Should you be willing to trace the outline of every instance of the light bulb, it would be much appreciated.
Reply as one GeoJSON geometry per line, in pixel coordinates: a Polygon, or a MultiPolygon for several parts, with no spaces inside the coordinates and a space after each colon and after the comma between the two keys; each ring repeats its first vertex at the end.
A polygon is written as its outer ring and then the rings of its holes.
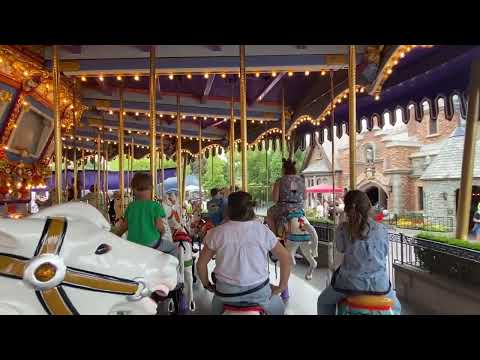
{"type": "Polygon", "coordinates": [[[187,77],[188,79],[192,79],[192,75],[191,74],[187,74],[187,77]]]}
{"type": "Polygon", "coordinates": [[[278,75],[277,74],[274,70],[272,73],[273,78],[274,77],[278,75]]]}
{"type": "Polygon", "coordinates": [[[135,81],[139,81],[140,79],[139,75],[135,75],[134,78],[135,81]]]}
{"type": "Polygon", "coordinates": [[[305,72],[305,76],[309,76],[310,72],[308,70],[306,71],[305,72]]]}
{"type": "Polygon", "coordinates": [[[322,70],[321,73],[322,76],[325,76],[326,75],[326,71],[324,70],[322,70]]]}
{"type": "Polygon", "coordinates": [[[380,97],[377,93],[377,95],[375,95],[375,99],[377,102],[380,98],[380,97]]]}
{"type": "Polygon", "coordinates": [[[207,73],[205,73],[204,76],[205,79],[208,79],[209,78],[209,74],[207,73]]]}
{"type": "Polygon", "coordinates": [[[113,113],[113,111],[111,110],[109,110],[109,114],[112,115],[113,113]]]}
{"type": "Polygon", "coordinates": [[[119,75],[115,78],[119,81],[123,80],[121,79],[123,78],[119,75]]]}
{"type": "Polygon", "coordinates": [[[87,80],[85,76],[81,76],[81,81],[86,82],[87,80]]]}
{"type": "Polygon", "coordinates": [[[167,77],[171,80],[173,80],[174,76],[175,75],[171,74],[167,77]]]}
{"type": "Polygon", "coordinates": [[[104,81],[104,77],[103,76],[99,76],[99,79],[102,83],[104,81]]]}
{"type": "Polygon", "coordinates": [[[293,72],[288,72],[288,76],[290,77],[293,76],[293,72]]]}
{"type": "Polygon", "coordinates": [[[258,72],[257,71],[255,75],[258,79],[260,77],[260,73],[258,72]]]}
{"type": "Polygon", "coordinates": [[[224,78],[226,78],[226,74],[224,73],[222,73],[221,77],[224,78]]]}

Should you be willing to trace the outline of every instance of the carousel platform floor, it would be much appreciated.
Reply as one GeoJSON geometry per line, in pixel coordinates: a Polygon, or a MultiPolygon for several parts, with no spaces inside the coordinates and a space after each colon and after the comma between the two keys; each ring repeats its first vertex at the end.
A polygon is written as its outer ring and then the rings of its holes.
{"type": "MultiPolygon", "coordinates": [[[[316,308],[317,298],[326,285],[327,279],[327,269],[317,269],[314,271],[312,281],[305,280],[304,276],[307,269],[306,265],[297,262],[289,281],[289,288],[290,298],[286,305],[285,315],[316,315],[316,308]]],[[[200,283],[194,285],[195,298],[197,309],[190,315],[209,315],[213,294],[204,289],[200,283]]],[[[402,315],[413,315],[420,314],[416,309],[411,306],[402,303],[402,315]]],[[[275,269],[272,264],[270,267],[270,277],[272,283],[278,283],[279,279],[275,279],[275,269]]],[[[209,271],[213,271],[214,264],[212,261],[209,265],[209,271]]]]}

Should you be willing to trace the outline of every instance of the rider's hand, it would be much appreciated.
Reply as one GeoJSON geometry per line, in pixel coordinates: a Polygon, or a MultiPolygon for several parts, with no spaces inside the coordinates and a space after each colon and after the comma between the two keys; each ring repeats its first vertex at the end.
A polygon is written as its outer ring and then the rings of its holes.
{"type": "Polygon", "coordinates": [[[212,294],[215,290],[215,289],[214,285],[210,282],[205,286],[203,287],[208,291],[212,292],[212,294]]]}
{"type": "Polygon", "coordinates": [[[270,284],[272,295],[270,296],[280,295],[283,291],[283,289],[279,286],[275,286],[277,285],[270,284]]]}

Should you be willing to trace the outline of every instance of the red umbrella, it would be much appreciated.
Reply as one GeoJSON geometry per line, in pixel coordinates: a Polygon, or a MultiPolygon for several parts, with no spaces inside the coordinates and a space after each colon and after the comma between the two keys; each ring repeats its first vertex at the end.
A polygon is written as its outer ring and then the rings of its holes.
{"type": "MultiPolygon", "coordinates": [[[[325,184],[321,184],[311,187],[307,188],[306,191],[310,193],[332,193],[333,188],[332,187],[331,185],[325,184]]],[[[345,189],[341,188],[336,188],[334,189],[335,193],[343,193],[345,189]]]]}

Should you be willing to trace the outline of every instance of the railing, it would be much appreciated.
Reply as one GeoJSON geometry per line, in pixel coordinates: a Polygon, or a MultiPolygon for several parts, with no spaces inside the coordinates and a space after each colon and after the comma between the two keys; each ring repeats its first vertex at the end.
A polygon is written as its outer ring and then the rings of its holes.
{"type": "Polygon", "coordinates": [[[473,283],[480,285],[480,251],[477,251],[455,246],[445,244],[434,241],[407,236],[401,233],[389,233],[389,254],[388,258],[389,274],[394,287],[394,264],[402,264],[411,266],[434,273],[456,278],[458,280],[473,283]]]}
{"type": "Polygon", "coordinates": [[[394,215],[393,218],[384,221],[386,224],[400,228],[416,230],[432,231],[445,232],[454,232],[454,221],[453,217],[438,217],[418,215],[409,214],[407,215],[394,215]]]}

